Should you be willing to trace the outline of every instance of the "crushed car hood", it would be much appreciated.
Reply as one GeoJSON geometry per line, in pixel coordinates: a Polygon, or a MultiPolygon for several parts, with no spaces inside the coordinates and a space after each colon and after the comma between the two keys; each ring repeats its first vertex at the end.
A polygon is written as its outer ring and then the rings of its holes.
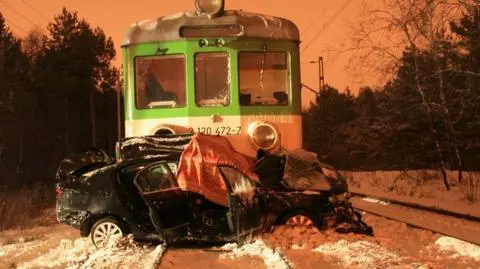
{"type": "Polygon", "coordinates": [[[348,186],[344,177],[334,168],[326,164],[319,161],[316,154],[302,149],[288,152],[286,160],[284,175],[284,183],[293,189],[302,190],[330,191],[336,194],[344,193],[348,191],[348,186]]]}

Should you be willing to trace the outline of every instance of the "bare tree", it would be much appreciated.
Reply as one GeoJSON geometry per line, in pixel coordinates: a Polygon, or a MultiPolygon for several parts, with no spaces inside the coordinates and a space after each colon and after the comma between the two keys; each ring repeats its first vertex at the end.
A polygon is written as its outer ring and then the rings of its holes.
{"type": "Polygon", "coordinates": [[[425,111],[426,118],[433,138],[435,142],[435,148],[440,160],[440,168],[446,188],[450,189],[446,169],[445,157],[442,151],[440,137],[434,126],[432,113],[433,109],[440,108],[443,115],[447,131],[447,141],[452,148],[456,166],[459,172],[458,179],[462,180],[462,161],[457,142],[455,138],[455,132],[445,96],[444,69],[445,64],[438,61],[434,62],[438,87],[439,104],[427,101],[424,86],[421,82],[419,60],[422,52],[427,50],[433,53],[434,59],[440,59],[445,52],[440,44],[448,35],[448,26],[451,21],[460,17],[462,11],[469,1],[451,0],[384,0],[384,7],[380,9],[371,9],[365,8],[360,20],[352,29],[351,39],[352,43],[351,51],[356,51],[350,62],[350,67],[365,72],[375,72],[383,74],[385,78],[392,78],[398,69],[401,62],[401,54],[407,47],[413,56],[414,87],[421,98],[421,104],[425,111]]]}

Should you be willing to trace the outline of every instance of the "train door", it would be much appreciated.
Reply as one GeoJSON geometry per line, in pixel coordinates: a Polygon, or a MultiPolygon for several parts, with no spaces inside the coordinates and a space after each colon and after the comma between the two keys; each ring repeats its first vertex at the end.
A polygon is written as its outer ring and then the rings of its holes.
{"type": "Polygon", "coordinates": [[[192,116],[189,120],[194,132],[202,133],[210,135],[236,136],[242,131],[238,108],[238,98],[234,92],[234,86],[236,81],[233,77],[233,67],[234,63],[232,57],[237,57],[235,53],[230,49],[226,48],[208,47],[202,48],[193,48],[193,71],[194,80],[193,85],[194,89],[192,99],[195,105],[189,108],[192,116]]]}

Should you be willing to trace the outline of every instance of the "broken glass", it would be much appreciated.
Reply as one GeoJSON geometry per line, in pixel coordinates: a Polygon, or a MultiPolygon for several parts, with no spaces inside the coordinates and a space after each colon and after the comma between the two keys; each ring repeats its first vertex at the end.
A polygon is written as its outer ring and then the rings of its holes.
{"type": "Polygon", "coordinates": [[[138,109],[157,108],[184,107],[186,103],[186,86],[185,59],[184,55],[164,55],[166,56],[138,57],[135,60],[135,74],[136,96],[136,105],[138,109]]]}
{"type": "Polygon", "coordinates": [[[288,105],[289,101],[290,84],[288,78],[289,74],[288,67],[288,60],[287,53],[283,52],[241,52],[239,55],[239,74],[240,96],[240,105],[245,106],[257,106],[288,105]]]}
{"type": "Polygon", "coordinates": [[[199,53],[195,55],[195,97],[197,106],[205,107],[210,106],[228,106],[230,102],[229,97],[230,78],[229,75],[229,62],[227,53],[219,52],[221,53],[199,53]]]}

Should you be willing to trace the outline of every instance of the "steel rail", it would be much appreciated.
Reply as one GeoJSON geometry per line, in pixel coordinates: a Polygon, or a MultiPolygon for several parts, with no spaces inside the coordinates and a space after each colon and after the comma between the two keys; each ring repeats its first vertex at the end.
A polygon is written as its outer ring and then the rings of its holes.
{"type": "Polygon", "coordinates": [[[439,214],[463,219],[480,223],[480,217],[478,216],[456,212],[432,206],[427,206],[416,203],[406,202],[379,196],[376,195],[364,194],[356,192],[349,192],[354,197],[371,198],[382,201],[392,204],[400,205],[406,207],[427,211],[439,214]]]}
{"type": "MultiPolygon", "coordinates": [[[[480,229],[480,222],[478,217],[470,215],[427,206],[384,198],[372,195],[363,194],[354,192],[351,198],[352,205],[355,209],[379,216],[399,222],[404,223],[412,227],[419,228],[458,239],[480,246],[480,235],[478,232],[480,229]],[[367,198],[374,199],[377,201],[367,201],[360,198],[367,198]]],[[[375,234],[375,226],[373,229],[375,234]]]]}

